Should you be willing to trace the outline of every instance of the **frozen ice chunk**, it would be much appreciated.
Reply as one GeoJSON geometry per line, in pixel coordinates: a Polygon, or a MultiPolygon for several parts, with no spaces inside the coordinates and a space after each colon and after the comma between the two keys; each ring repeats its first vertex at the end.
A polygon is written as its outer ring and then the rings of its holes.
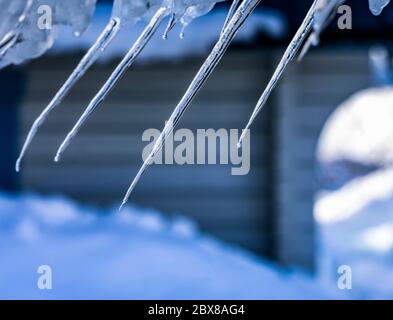
{"type": "Polygon", "coordinates": [[[70,0],[66,1],[58,0],[35,0],[31,1],[31,5],[27,7],[26,14],[24,18],[24,11],[26,8],[26,1],[12,1],[2,0],[0,4],[0,9],[1,15],[8,15],[7,19],[2,21],[0,31],[1,40],[0,41],[3,45],[8,41],[12,41],[1,56],[0,63],[0,68],[4,67],[10,64],[20,64],[26,60],[40,56],[53,45],[57,32],[59,26],[67,26],[71,27],[76,35],[81,34],[87,27],[95,8],[96,0],[70,0]],[[43,6],[49,6],[52,10],[52,24],[51,28],[40,28],[38,22],[39,16],[39,9],[43,6]]]}
{"type": "Polygon", "coordinates": [[[161,6],[163,0],[115,0],[113,7],[112,17],[118,18],[121,21],[122,25],[132,25],[138,22],[143,19],[150,19],[161,6]]]}
{"type": "Polygon", "coordinates": [[[371,12],[375,15],[380,15],[383,10],[390,2],[390,0],[369,0],[369,5],[371,12]]]}
{"type": "Polygon", "coordinates": [[[227,0],[164,0],[164,5],[172,9],[172,13],[174,16],[176,21],[180,21],[182,25],[182,29],[181,36],[183,36],[184,30],[194,19],[204,15],[210,12],[214,7],[216,3],[221,2],[227,0]]]}
{"type": "Polygon", "coordinates": [[[66,0],[68,1],[60,0],[52,0],[52,8],[54,12],[54,16],[55,24],[58,25],[70,26],[73,30],[76,35],[79,35],[84,32],[90,23],[91,18],[94,12],[96,3],[97,0],[66,0]]]}

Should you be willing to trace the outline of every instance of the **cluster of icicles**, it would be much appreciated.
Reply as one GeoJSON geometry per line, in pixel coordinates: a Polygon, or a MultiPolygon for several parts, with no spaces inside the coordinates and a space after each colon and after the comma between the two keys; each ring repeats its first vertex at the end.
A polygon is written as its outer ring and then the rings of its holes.
{"type": "MultiPolygon", "coordinates": [[[[192,20],[211,11],[216,3],[224,0],[114,0],[112,16],[106,27],[58,92],[34,123],[28,135],[16,164],[16,170],[19,171],[21,162],[32,140],[50,112],[58,106],[70,90],[98,58],[123,26],[137,23],[141,20],[149,20],[147,26],[100,90],[87,107],[58,150],[54,161],[59,161],[62,155],[89,116],[104,100],[121,77],[130,67],[164,20],[168,17],[168,22],[163,39],[177,22],[181,23],[184,29],[192,20]]],[[[51,46],[55,37],[55,30],[39,30],[33,26],[34,14],[39,6],[49,1],[40,0],[14,1],[0,0],[1,23],[0,28],[0,67],[12,63],[18,63],[26,59],[38,56],[51,46]]],[[[122,206],[126,203],[137,182],[160,150],[170,134],[222,57],[239,29],[257,6],[261,0],[233,0],[217,42],[173,112],[148,156],[131,184],[123,201],[122,206]]],[[[301,59],[311,47],[318,44],[320,35],[337,13],[337,8],[346,0],[314,0],[302,23],[285,52],[270,81],[259,99],[239,141],[239,146],[255,119],[266,103],[272,91],[276,86],[288,64],[297,56],[301,59]]],[[[94,11],[96,0],[50,0],[54,13],[53,22],[55,26],[62,25],[71,26],[77,36],[87,28],[94,11]]],[[[370,8],[373,14],[378,15],[391,0],[369,0],[370,8]]]]}

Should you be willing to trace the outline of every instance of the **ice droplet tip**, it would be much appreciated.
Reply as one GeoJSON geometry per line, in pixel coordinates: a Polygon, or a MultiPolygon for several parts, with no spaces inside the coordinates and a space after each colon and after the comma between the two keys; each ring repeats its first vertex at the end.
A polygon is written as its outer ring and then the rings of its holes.
{"type": "Polygon", "coordinates": [[[18,174],[20,171],[20,164],[21,160],[19,159],[18,159],[15,165],[15,170],[18,174]]]}
{"type": "Polygon", "coordinates": [[[118,210],[118,212],[121,212],[123,209],[126,203],[126,202],[123,201],[118,210]]]}

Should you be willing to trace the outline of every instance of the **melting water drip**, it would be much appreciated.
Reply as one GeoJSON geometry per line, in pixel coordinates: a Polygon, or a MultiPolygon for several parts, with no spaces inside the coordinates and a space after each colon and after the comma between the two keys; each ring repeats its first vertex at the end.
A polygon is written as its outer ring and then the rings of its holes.
{"type": "Polygon", "coordinates": [[[237,32],[258,4],[259,4],[260,0],[244,0],[237,10],[220,36],[218,41],[193,80],[189,87],[170,117],[153,147],[153,148],[141,167],[129,188],[121,205],[120,210],[127,202],[134,188],[147,168],[153,161],[156,155],[161,149],[167,137],[171,133],[194,98],[223,56],[237,32]]]}
{"type": "Polygon", "coordinates": [[[154,34],[160,24],[169,12],[167,8],[161,7],[156,13],[138,39],[117,67],[110,77],[91,102],[68,135],[61,145],[56,155],[55,159],[56,163],[60,160],[63,153],[77,134],[83,124],[92,113],[105,99],[115,85],[133,63],[146,45],[154,34]]]}
{"type": "Polygon", "coordinates": [[[176,16],[174,13],[172,13],[167,26],[162,37],[164,39],[162,40],[167,40],[169,32],[172,30],[175,25],[177,21],[176,16]]]}
{"type": "Polygon", "coordinates": [[[255,119],[266,103],[271,94],[273,90],[277,85],[282,75],[289,63],[293,60],[304,41],[309,34],[312,29],[317,9],[319,0],[314,0],[314,1],[311,7],[301,25],[285,52],[280,62],[267,86],[265,90],[260,98],[257,103],[250,119],[246,127],[243,131],[238,143],[238,147],[241,147],[241,144],[250,127],[255,119]]]}

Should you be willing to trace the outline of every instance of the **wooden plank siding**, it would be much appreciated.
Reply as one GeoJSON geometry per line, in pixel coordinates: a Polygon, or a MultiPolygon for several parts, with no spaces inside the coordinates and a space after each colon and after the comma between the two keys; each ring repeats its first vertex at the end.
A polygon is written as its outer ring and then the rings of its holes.
{"type": "MultiPolygon", "coordinates": [[[[80,82],[66,99],[60,108],[53,113],[41,129],[26,157],[21,176],[23,189],[44,194],[60,193],[82,202],[102,206],[119,203],[133,177],[141,164],[141,152],[146,143],[142,143],[141,138],[143,131],[148,128],[161,128],[202,63],[202,58],[186,60],[173,64],[158,63],[134,66],[119,83],[105,102],[92,116],[58,164],[52,162],[55,151],[77,118],[114,68],[115,64],[95,66],[80,82]]],[[[273,212],[271,191],[272,187],[272,159],[270,149],[273,139],[270,118],[261,117],[252,135],[252,146],[251,173],[246,176],[231,176],[230,167],[217,165],[195,166],[168,165],[151,167],[144,175],[131,198],[136,205],[154,208],[170,214],[184,214],[196,219],[202,230],[265,255],[272,251],[271,216],[273,212]]],[[[266,85],[271,66],[267,55],[260,51],[247,52],[236,50],[229,52],[197,97],[180,123],[179,128],[204,129],[235,128],[242,129],[262,88],[266,85]]],[[[29,68],[28,92],[21,114],[21,143],[34,120],[66,78],[80,57],[68,56],[41,59],[32,63],[29,68]]]]}
{"type": "Polygon", "coordinates": [[[315,252],[313,209],[314,197],[317,186],[316,163],[316,151],[320,134],[328,118],[337,107],[356,91],[366,88],[370,85],[370,74],[368,64],[368,49],[343,49],[335,47],[314,50],[299,64],[293,63],[288,69],[281,83],[276,92],[277,110],[277,156],[276,169],[277,175],[275,188],[277,213],[276,232],[276,247],[277,259],[286,265],[310,266],[314,264],[315,252]]]}

